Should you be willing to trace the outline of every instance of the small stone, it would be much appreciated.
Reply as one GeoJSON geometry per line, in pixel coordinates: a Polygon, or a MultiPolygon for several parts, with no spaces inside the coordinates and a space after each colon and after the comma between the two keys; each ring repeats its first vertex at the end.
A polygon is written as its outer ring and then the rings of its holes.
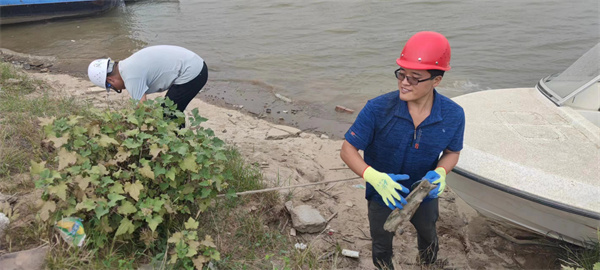
{"type": "Polygon", "coordinates": [[[270,114],[271,113],[271,109],[269,108],[267,108],[266,111],[266,113],[270,114]]]}
{"type": "Polygon", "coordinates": [[[327,226],[327,222],[321,215],[318,210],[308,205],[301,205],[293,208],[290,212],[293,226],[298,232],[309,233],[317,233],[322,231],[327,226]]]}
{"type": "Polygon", "coordinates": [[[45,269],[45,259],[50,248],[51,247],[46,246],[18,252],[3,254],[0,258],[0,263],[1,269],[25,269],[32,270],[45,269]]]}
{"type": "Polygon", "coordinates": [[[6,80],[6,83],[11,84],[18,84],[22,82],[22,80],[14,78],[10,78],[6,80]]]}
{"type": "Polygon", "coordinates": [[[329,137],[327,135],[323,134],[321,134],[320,138],[323,139],[329,139],[329,137]]]}
{"type": "Polygon", "coordinates": [[[3,213],[0,212],[0,243],[2,243],[2,241],[4,238],[5,231],[8,227],[10,223],[10,222],[9,218],[3,213]]]}
{"type": "Polygon", "coordinates": [[[41,71],[40,72],[44,73],[49,71],[48,70],[47,68],[43,68],[39,70],[41,71]]]}
{"type": "Polygon", "coordinates": [[[227,131],[228,130],[224,129],[223,128],[222,133],[227,133],[227,131]]]}

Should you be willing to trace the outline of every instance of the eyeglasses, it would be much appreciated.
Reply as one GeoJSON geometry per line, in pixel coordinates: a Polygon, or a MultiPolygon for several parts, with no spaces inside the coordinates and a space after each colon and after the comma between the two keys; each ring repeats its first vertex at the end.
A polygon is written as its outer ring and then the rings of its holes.
{"type": "Polygon", "coordinates": [[[420,80],[416,78],[409,76],[401,72],[402,68],[399,68],[394,72],[397,79],[401,81],[405,80],[403,79],[407,79],[407,80],[410,85],[417,85],[418,83],[430,80],[432,80],[436,77],[433,76],[429,77],[430,78],[420,80]]]}

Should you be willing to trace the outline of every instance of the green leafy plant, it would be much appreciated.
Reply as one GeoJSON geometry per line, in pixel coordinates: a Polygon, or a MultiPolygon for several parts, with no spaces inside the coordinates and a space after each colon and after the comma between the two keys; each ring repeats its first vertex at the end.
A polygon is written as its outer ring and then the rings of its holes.
{"type": "Polygon", "coordinates": [[[32,160],[30,172],[36,177],[36,187],[43,189],[42,198],[43,202],[39,215],[41,219],[52,224],[63,217],[76,216],[84,220],[84,229],[94,232],[87,242],[97,247],[102,247],[110,240],[142,239],[146,248],[161,248],[168,244],[163,239],[167,239],[173,248],[169,262],[173,264],[181,264],[186,268],[191,266],[190,262],[198,266],[210,259],[218,259],[219,255],[209,235],[200,243],[196,234],[197,222],[193,217],[206,210],[218,193],[227,188],[227,181],[232,179],[232,173],[226,169],[227,158],[224,143],[214,135],[214,131],[198,126],[207,119],[200,117],[197,108],[193,110],[189,128],[178,128],[185,120],[183,113],[176,110],[172,100],[159,98],[145,102],[135,109],[125,109],[118,111],[98,111],[86,117],[74,116],[53,119],[40,119],[45,135],[45,142],[58,153],[54,160],[36,162],[32,160]],[[171,232],[170,228],[186,228],[179,232],[171,232]]]}

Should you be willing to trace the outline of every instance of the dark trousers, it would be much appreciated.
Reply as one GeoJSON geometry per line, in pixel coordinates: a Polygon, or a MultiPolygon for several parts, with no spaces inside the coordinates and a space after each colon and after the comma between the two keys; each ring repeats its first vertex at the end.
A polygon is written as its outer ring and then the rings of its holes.
{"type": "MultiPolygon", "coordinates": [[[[172,100],[177,106],[177,110],[183,112],[188,105],[191,101],[202,89],[205,85],[207,81],[208,77],[208,69],[206,63],[204,63],[201,73],[192,80],[184,84],[178,85],[172,85],[166,93],[166,97],[172,100]]],[[[181,128],[185,127],[185,123],[180,126],[181,128]]]]}
{"type": "MultiPolygon", "coordinates": [[[[421,263],[430,264],[434,263],[437,259],[438,243],[436,227],[436,223],[439,215],[438,198],[424,203],[423,202],[412,217],[411,221],[417,232],[418,242],[419,258],[421,263]]],[[[368,216],[372,241],[372,257],[374,265],[380,269],[393,269],[392,259],[393,255],[392,244],[394,233],[384,230],[383,226],[392,210],[385,206],[383,206],[376,202],[368,201],[368,216]]]]}

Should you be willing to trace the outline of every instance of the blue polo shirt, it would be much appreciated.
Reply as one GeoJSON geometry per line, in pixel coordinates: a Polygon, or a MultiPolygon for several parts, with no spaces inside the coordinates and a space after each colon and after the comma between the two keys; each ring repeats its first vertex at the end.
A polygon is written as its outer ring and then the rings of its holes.
{"type": "MultiPolygon", "coordinates": [[[[380,96],[368,101],[357,117],[355,121],[345,135],[345,139],[356,148],[364,151],[364,161],[378,171],[385,173],[400,174],[406,174],[410,176],[409,180],[398,182],[410,189],[413,183],[423,178],[427,172],[436,168],[442,150],[459,151],[463,148],[463,137],[465,125],[465,118],[463,109],[453,101],[434,90],[434,100],[430,115],[417,127],[415,127],[406,102],[400,99],[398,90],[380,96]]],[[[365,199],[375,201],[385,206],[381,197],[371,185],[367,183],[365,199]]]]}

